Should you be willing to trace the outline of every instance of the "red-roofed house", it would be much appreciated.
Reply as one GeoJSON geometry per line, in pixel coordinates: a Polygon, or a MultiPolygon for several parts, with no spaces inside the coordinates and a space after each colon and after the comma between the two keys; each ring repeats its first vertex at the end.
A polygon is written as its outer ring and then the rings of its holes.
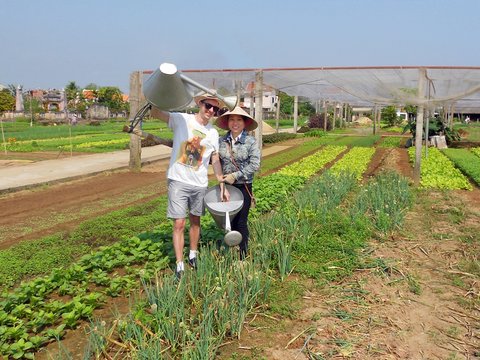
{"type": "Polygon", "coordinates": [[[97,91],[87,89],[83,89],[82,92],[83,97],[87,100],[89,100],[93,101],[97,99],[96,92],[97,91]]]}

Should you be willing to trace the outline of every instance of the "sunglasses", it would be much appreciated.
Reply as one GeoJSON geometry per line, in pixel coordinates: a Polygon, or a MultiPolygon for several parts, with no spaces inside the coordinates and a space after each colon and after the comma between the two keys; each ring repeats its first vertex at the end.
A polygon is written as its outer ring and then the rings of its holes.
{"type": "Polygon", "coordinates": [[[219,111],[219,107],[218,107],[206,102],[202,102],[204,105],[206,110],[209,110],[213,108],[214,113],[217,113],[219,111]]]}

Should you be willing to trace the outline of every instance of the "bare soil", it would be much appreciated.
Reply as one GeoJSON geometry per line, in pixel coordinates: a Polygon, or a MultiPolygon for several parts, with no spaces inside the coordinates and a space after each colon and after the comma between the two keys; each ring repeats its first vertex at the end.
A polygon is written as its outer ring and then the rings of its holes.
{"type": "Polygon", "coordinates": [[[23,190],[18,192],[5,194],[0,197],[0,249],[4,249],[24,240],[35,239],[59,232],[69,231],[75,228],[80,222],[114,210],[147,201],[165,192],[166,180],[165,170],[168,161],[161,161],[144,166],[141,173],[134,173],[127,171],[108,172],[83,179],[36,188],[32,190],[23,190]]]}

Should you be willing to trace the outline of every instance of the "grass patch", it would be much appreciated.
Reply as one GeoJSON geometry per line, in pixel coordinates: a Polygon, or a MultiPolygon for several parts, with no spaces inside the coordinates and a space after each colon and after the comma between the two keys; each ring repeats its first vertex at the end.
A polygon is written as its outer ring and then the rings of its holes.
{"type": "MultiPolygon", "coordinates": [[[[293,118],[291,119],[280,119],[278,120],[279,126],[280,129],[289,128],[293,128],[294,126],[294,122],[293,118]]],[[[297,125],[299,129],[303,124],[305,124],[308,119],[306,118],[299,117],[297,120],[297,125]]],[[[267,122],[266,123],[274,128],[276,127],[276,120],[274,119],[267,119],[263,121],[267,122]]]]}
{"type": "Polygon", "coordinates": [[[59,234],[50,236],[34,241],[23,242],[15,246],[0,252],[0,288],[13,286],[17,282],[22,279],[49,273],[54,268],[68,266],[81,254],[85,254],[91,249],[89,245],[78,243],[68,243],[65,235],[59,234]]]}
{"type": "MultiPolygon", "coordinates": [[[[122,127],[128,121],[124,120],[114,120],[110,121],[101,121],[98,126],[93,126],[86,124],[79,124],[75,126],[71,126],[67,124],[62,124],[55,126],[51,126],[35,125],[31,128],[27,122],[4,122],[5,139],[10,139],[7,143],[7,150],[13,152],[54,151],[64,151],[72,149],[77,152],[106,152],[128,148],[129,138],[128,134],[122,132],[122,127]]],[[[143,130],[154,134],[162,138],[168,139],[172,139],[173,134],[164,121],[156,120],[149,120],[143,123],[143,130]]]]}
{"type": "Polygon", "coordinates": [[[407,282],[410,293],[411,292],[416,295],[420,295],[421,293],[421,287],[419,282],[415,276],[408,274],[406,277],[407,282]]]}
{"type": "Polygon", "coordinates": [[[291,278],[284,281],[273,281],[270,286],[269,292],[266,301],[269,313],[273,314],[277,314],[283,317],[293,319],[296,313],[301,307],[302,296],[305,290],[303,285],[295,279],[291,278]]]}
{"type": "Polygon", "coordinates": [[[475,122],[467,125],[465,124],[455,124],[454,127],[455,130],[462,130],[464,131],[464,135],[462,135],[462,140],[469,141],[479,142],[480,140],[480,124],[479,122],[475,122]]]}
{"type": "Polygon", "coordinates": [[[404,138],[400,137],[388,136],[390,137],[382,137],[382,139],[378,146],[384,148],[397,148],[401,147],[401,143],[403,142],[404,138]]]}
{"type": "Polygon", "coordinates": [[[380,140],[380,135],[355,136],[346,136],[328,134],[318,139],[319,143],[325,145],[345,146],[358,147],[371,147],[380,140]]]}
{"type": "Polygon", "coordinates": [[[324,144],[318,139],[312,139],[304,142],[301,146],[297,146],[293,148],[289,149],[285,151],[280,155],[271,156],[264,159],[262,159],[260,174],[261,175],[278,168],[284,165],[289,162],[297,160],[303,157],[307,154],[317,149],[324,144]]]}
{"type": "Polygon", "coordinates": [[[344,215],[340,211],[336,211],[327,217],[324,223],[319,223],[311,229],[314,235],[303,241],[294,242],[293,259],[293,265],[296,272],[320,280],[332,281],[337,280],[350,274],[353,270],[359,266],[359,261],[357,251],[365,242],[370,232],[365,222],[359,221],[352,223],[351,219],[344,215]]]}
{"type": "Polygon", "coordinates": [[[18,244],[8,249],[0,251],[0,287],[10,287],[24,278],[48,273],[54,268],[66,266],[98,246],[107,245],[126,237],[131,237],[154,227],[160,223],[166,221],[166,209],[167,199],[165,195],[146,203],[133,206],[112,212],[81,223],[75,230],[67,234],[58,234],[18,244]]]}

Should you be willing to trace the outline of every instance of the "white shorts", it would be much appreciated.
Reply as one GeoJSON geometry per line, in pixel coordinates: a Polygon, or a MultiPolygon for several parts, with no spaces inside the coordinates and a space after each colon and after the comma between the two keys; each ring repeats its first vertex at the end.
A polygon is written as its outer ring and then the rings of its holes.
{"type": "Polygon", "coordinates": [[[187,217],[188,213],[197,216],[201,216],[205,214],[204,198],[207,190],[207,187],[198,187],[174,180],[168,179],[168,200],[167,217],[173,219],[182,219],[187,217]]]}

